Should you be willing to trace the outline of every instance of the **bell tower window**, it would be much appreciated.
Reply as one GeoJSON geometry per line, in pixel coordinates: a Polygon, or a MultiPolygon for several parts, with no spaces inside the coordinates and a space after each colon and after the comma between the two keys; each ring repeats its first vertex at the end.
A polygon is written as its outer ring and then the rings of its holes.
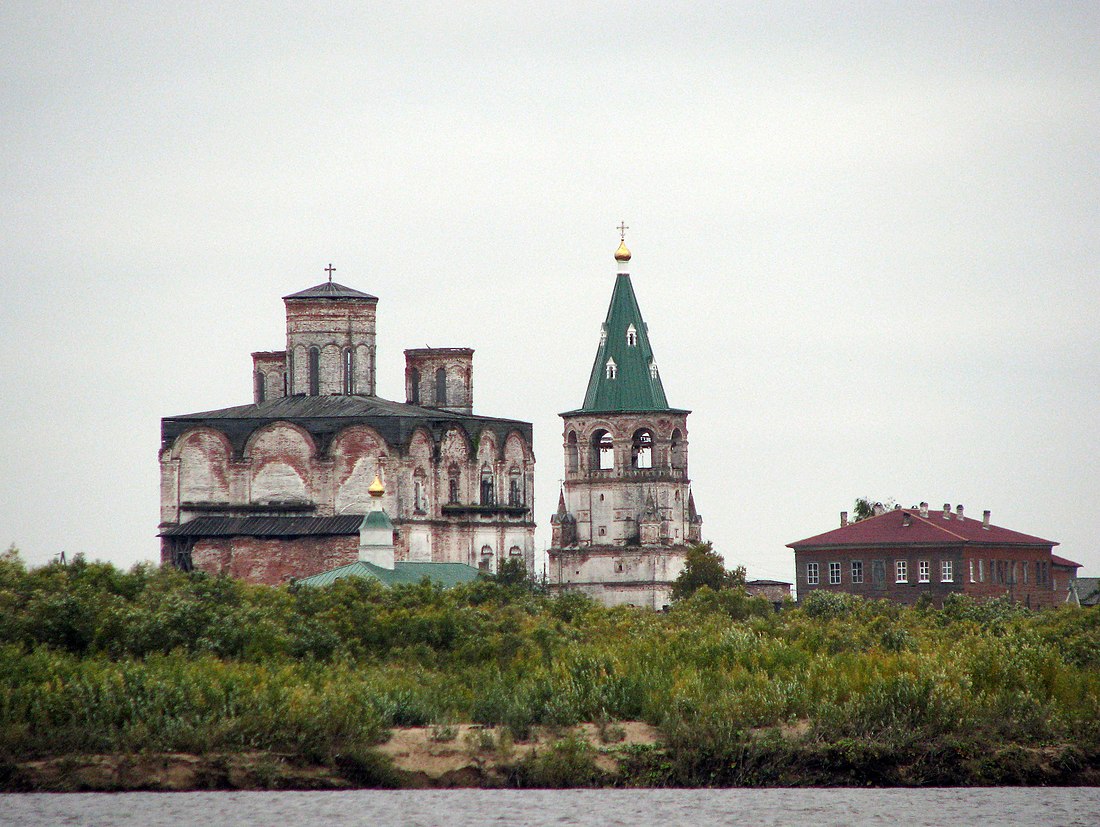
{"type": "Polygon", "coordinates": [[[606,364],[606,377],[612,380],[616,378],[617,370],[617,366],[613,358],[609,357],[609,358],[606,364]]]}
{"type": "Polygon", "coordinates": [[[435,387],[436,405],[447,405],[447,380],[445,368],[441,367],[437,369],[435,376],[435,387]]]}
{"type": "Polygon", "coordinates": [[[649,469],[653,467],[652,460],[653,439],[652,434],[648,429],[640,429],[633,434],[632,447],[632,463],[635,468],[640,469],[649,469]]]}
{"type": "Polygon", "coordinates": [[[637,346],[637,334],[636,329],[633,324],[628,326],[626,333],[626,339],[628,347],[633,347],[637,346]]]}
{"type": "Polygon", "coordinates": [[[311,347],[308,352],[308,373],[309,395],[314,396],[319,395],[320,373],[319,358],[320,360],[320,350],[316,347],[311,347]]]}
{"type": "Polygon", "coordinates": [[[612,437],[607,431],[600,429],[593,434],[591,443],[593,454],[593,461],[590,466],[602,470],[610,470],[614,468],[614,445],[612,437]]]}
{"type": "Polygon", "coordinates": [[[354,393],[354,377],[353,373],[354,363],[354,352],[350,347],[343,351],[342,357],[343,377],[343,394],[350,395],[354,393]]]}

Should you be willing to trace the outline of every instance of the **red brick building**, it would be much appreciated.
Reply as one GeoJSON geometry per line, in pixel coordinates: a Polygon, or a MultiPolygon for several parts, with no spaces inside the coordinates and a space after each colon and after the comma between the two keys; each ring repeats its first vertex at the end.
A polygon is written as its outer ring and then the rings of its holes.
{"type": "Polygon", "coordinates": [[[938,606],[951,593],[965,593],[981,600],[1004,596],[1035,609],[1060,603],[1055,592],[1055,559],[1052,554],[1053,541],[990,524],[990,512],[985,510],[982,521],[965,517],[963,506],[930,512],[926,502],[915,508],[897,508],[855,523],[848,523],[846,511],[841,514],[841,527],[788,545],[795,552],[797,597],[801,599],[814,590],[842,591],[870,598],[884,598],[911,605],[927,593],[938,606]]]}

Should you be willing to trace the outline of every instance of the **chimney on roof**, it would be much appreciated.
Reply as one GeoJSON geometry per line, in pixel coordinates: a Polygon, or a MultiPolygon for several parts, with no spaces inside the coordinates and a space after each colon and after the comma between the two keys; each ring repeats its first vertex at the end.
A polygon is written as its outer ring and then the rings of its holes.
{"type": "Polygon", "coordinates": [[[964,508],[962,504],[958,504],[956,507],[956,519],[960,521],[964,521],[964,508]]]}
{"type": "Polygon", "coordinates": [[[983,513],[983,521],[982,528],[985,530],[989,530],[990,526],[990,518],[991,514],[990,510],[985,510],[983,513]]]}
{"type": "Polygon", "coordinates": [[[943,507],[943,519],[948,521],[951,517],[951,507],[949,503],[945,503],[943,507]]]}
{"type": "Polygon", "coordinates": [[[848,512],[843,510],[840,514],[840,525],[842,528],[848,526],[848,512]]]}
{"type": "Polygon", "coordinates": [[[921,501],[920,505],[920,509],[919,513],[922,518],[928,518],[929,514],[928,513],[929,503],[921,501]]]}
{"type": "Polygon", "coordinates": [[[907,527],[911,525],[911,515],[907,512],[903,512],[902,526],[907,527]]]}

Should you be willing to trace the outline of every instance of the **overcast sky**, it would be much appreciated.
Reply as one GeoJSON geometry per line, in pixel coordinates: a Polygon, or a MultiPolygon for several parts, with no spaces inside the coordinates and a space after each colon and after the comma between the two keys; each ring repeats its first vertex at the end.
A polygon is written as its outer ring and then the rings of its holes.
{"type": "Polygon", "coordinates": [[[537,548],[545,548],[563,466],[560,412],[580,406],[613,283],[617,223],[627,221],[634,283],[671,405],[689,408],[691,478],[706,537],[752,577],[794,579],[788,543],[833,528],[856,496],[992,510],[993,523],[1059,541],[1057,551],[1100,575],[1097,504],[1100,499],[1100,4],[880,3],[364,4],[31,3],[11,0],[0,11],[0,546],[15,542],[35,565],[64,549],[124,565],[157,558],[159,418],[251,401],[250,351],[284,347],[283,295],[321,282],[331,260],[337,281],[378,296],[379,395],[402,399],[405,347],[475,347],[475,412],[535,423],[537,548]]]}

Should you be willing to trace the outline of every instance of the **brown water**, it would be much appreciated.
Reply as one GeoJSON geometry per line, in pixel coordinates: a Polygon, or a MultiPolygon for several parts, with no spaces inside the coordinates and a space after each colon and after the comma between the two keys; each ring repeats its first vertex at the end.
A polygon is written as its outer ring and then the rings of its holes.
{"type": "Polygon", "coordinates": [[[575,825],[738,825],[948,825],[958,827],[965,825],[1100,825],[1100,788],[860,789],[826,789],[712,790],[363,791],[345,792],[242,792],[0,795],[0,825],[140,825],[144,827],[187,827],[194,825],[305,827],[309,825],[400,825],[409,827],[447,825],[529,825],[533,827],[575,825]]]}

